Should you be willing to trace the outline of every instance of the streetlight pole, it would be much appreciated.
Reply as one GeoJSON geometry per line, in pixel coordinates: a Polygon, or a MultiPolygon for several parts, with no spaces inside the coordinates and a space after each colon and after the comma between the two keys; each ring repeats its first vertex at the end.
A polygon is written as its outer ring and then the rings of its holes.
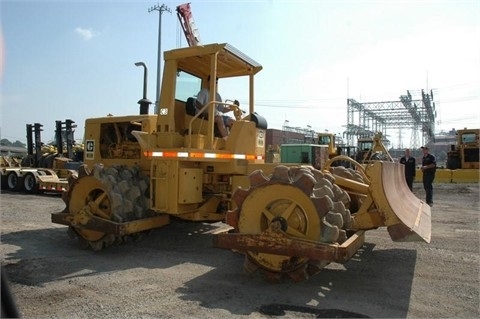
{"type": "Polygon", "coordinates": [[[159,92],[160,88],[161,66],[161,29],[162,13],[165,11],[171,13],[171,10],[164,4],[163,3],[160,7],[158,4],[148,9],[149,13],[153,11],[159,11],[159,20],[158,41],[157,66],[157,85],[156,90],[155,105],[155,109],[154,114],[158,114],[159,108],[159,92]]]}

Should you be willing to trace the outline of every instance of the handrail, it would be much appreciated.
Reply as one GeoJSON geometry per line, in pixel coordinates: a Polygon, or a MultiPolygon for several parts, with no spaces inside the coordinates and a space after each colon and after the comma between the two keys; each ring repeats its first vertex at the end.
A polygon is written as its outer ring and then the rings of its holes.
{"type": "MultiPolygon", "coordinates": [[[[218,104],[230,106],[235,106],[234,104],[223,102],[213,101],[211,101],[205,105],[199,110],[197,112],[189,122],[188,132],[188,136],[190,136],[188,147],[191,148],[192,140],[191,136],[192,134],[192,125],[194,120],[196,119],[207,110],[209,106],[213,104],[216,105],[218,104]]],[[[210,140],[210,144],[213,144],[213,137],[212,135],[212,140],[210,140]]],[[[211,121],[210,116],[208,119],[209,123],[211,121]]],[[[212,121],[214,121],[213,118],[212,121]]]]}

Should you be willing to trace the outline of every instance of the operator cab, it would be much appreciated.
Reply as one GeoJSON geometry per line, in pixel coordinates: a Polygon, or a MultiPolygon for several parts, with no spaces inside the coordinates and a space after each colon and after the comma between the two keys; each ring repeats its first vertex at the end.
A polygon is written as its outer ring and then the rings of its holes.
{"type": "MultiPolygon", "coordinates": [[[[165,64],[160,97],[156,133],[156,148],[177,148],[181,147],[198,149],[221,150],[237,153],[250,154],[264,157],[265,151],[265,131],[267,127],[266,119],[254,112],[254,76],[262,69],[261,65],[230,45],[223,43],[175,49],[164,53],[165,64]],[[233,109],[235,120],[227,140],[219,139],[215,129],[215,108],[218,103],[233,109]],[[194,112],[193,100],[202,88],[208,88],[209,92],[217,92],[217,81],[208,81],[208,77],[217,78],[221,86],[220,93],[224,101],[215,101],[215,94],[209,94],[209,101],[201,111],[204,116],[194,112]],[[237,96],[245,96],[245,106],[239,106],[233,98],[229,99],[232,95],[237,96]]],[[[144,146],[152,143],[145,141],[144,146]]]]}

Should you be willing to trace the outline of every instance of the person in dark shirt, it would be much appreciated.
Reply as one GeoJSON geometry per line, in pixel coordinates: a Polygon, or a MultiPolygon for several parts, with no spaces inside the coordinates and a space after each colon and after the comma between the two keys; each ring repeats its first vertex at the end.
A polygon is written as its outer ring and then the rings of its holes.
{"type": "Polygon", "coordinates": [[[405,149],[405,154],[400,160],[400,164],[401,164],[405,165],[404,169],[406,182],[410,190],[413,191],[413,182],[415,177],[416,169],[416,162],[415,158],[410,155],[410,149],[405,149]]]}
{"type": "Polygon", "coordinates": [[[426,145],[421,147],[423,154],[422,161],[422,165],[421,169],[423,173],[423,183],[426,194],[426,203],[431,206],[433,206],[433,182],[435,177],[436,167],[436,161],[435,156],[429,153],[429,149],[426,145]]]}

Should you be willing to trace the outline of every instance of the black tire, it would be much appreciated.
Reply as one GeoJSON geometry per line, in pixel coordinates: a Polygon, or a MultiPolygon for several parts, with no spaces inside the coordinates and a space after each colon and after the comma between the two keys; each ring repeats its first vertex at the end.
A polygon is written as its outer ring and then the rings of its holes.
{"type": "Polygon", "coordinates": [[[29,172],[30,173],[25,174],[23,180],[23,186],[25,190],[26,193],[30,194],[34,194],[38,193],[39,186],[37,181],[33,173],[29,172]]]}
{"type": "Polygon", "coordinates": [[[461,158],[456,157],[452,157],[447,159],[447,169],[453,170],[461,168],[460,159],[461,158]]]}
{"type": "Polygon", "coordinates": [[[35,159],[32,155],[28,155],[28,156],[22,159],[21,164],[22,167],[34,167],[35,165],[35,159]]]}
{"type": "Polygon", "coordinates": [[[49,168],[49,169],[53,168],[53,165],[55,157],[57,157],[57,154],[48,154],[50,155],[46,155],[43,160],[42,165],[41,167],[45,168],[49,168]]]}
{"type": "Polygon", "coordinates": [[[20,176],[19,176],[14,172],[9,172],[7,176],[7,188],[8,190],[17,192],[22,190],[23,188],[23,184],[22,184],[20,176]]]}
{"type": "Polygon", "coordinates": [[[1,181],[1,189],[3,190],[8,188],[7,185],[7,178],[6,174],[4,175],[3,173],[0,177],[1,181]]]}

